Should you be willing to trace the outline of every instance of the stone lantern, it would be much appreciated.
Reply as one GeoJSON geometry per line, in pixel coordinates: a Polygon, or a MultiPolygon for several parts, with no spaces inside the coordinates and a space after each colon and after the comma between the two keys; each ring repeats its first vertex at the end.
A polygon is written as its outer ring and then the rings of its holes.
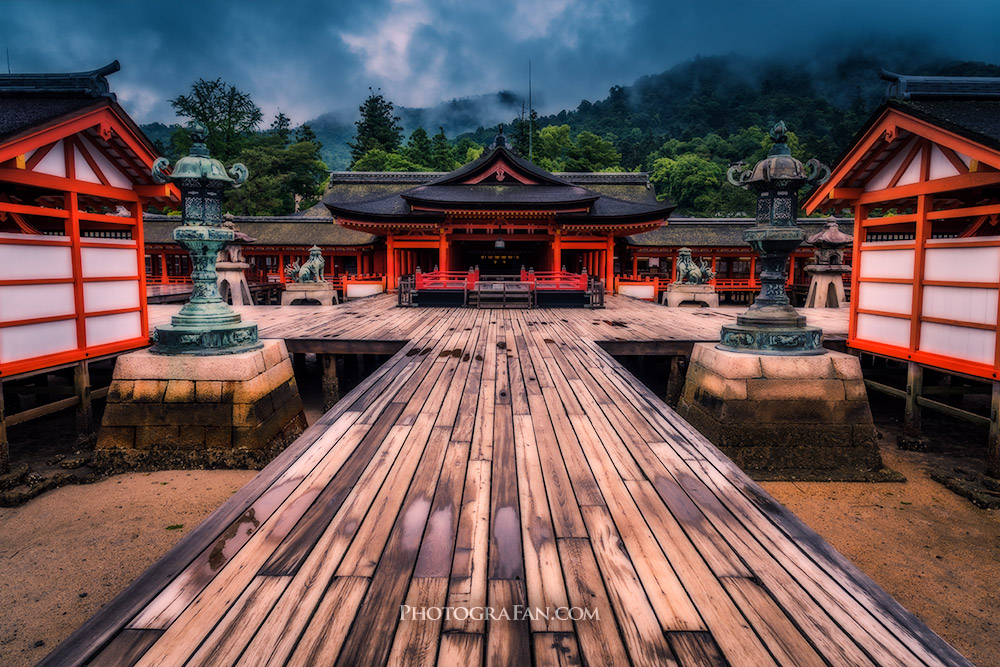
{"type": "Polygon", "coordinates": [[[851,272],[851,267],[844,264],[844,249],[853,242],[853,237],[840,231],[837,221],[831,217],[827,221],[823,230],[807,238],[806,241],[816,248],[814,262],[804,267],[811,277],[810,286],[805,307],[810,308],[838,308],[847,301],[842,276],[851,272]]]}
{"type": "Polygon", "coordinates": [[[194,121],[189,127],[193,143],[189,155],[178,160],[171,173],[165,170],[169,163],[165,158],[156,159],[151,174],[158,183],[172,182],[177,185],[182,194],[182,225],[173,231],[173,239],[189,252],[192,260],[192,296],[177,314],[172,317],[171,324],[157,327],[154,333],[155,346],[149,350],[155,354],[178,355],[212,355],[241,353],[261,348],[256,323],[242,322],[240,316],[221,299],[217,283],[216,263],[219,250],[234,242],[236,236],[233,228],[223,226],[222,200],[225,190],[242,185],[248,174],[246,167],[238,163],[227,171],[219,161],[210,157],[205,144],[208,131],[200,124],[194,121]]]}
{"type": "Polygon", "coordinates": [[[730,167],[727,176],[730,183],[757,192],[756,226],[744,232],[744,239],[761,257],[761,291],[750,308],[737,318],[737,324],[722,326],[720,349],[736,352],[783,355],[806,355],[823,354],[820,328],[806,326],[805,320],[790,303],[785,291],[788,258],[804,239],[804,231],[797,226],[798,192],[806,183],[821,183],[829,177],[830,169],[813,158],[804,165],[790,154],[784,122],[779,122],[770,133],[775,142],[767,157],[748,170],[743,170],[740,165],[730,167]]]}

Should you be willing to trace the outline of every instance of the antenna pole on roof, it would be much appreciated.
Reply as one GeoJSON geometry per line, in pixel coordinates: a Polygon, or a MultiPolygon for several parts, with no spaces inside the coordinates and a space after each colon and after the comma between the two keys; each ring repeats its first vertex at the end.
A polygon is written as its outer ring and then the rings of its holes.
{"type": "Polygon", "coordinates": [[[532,96],[531,73],[531,62],[529,58],[528,68],[529,80],[529,102],[528,106],[529,120],[529,161],[533,161],[533,130],[532,107],[532,96]]]}

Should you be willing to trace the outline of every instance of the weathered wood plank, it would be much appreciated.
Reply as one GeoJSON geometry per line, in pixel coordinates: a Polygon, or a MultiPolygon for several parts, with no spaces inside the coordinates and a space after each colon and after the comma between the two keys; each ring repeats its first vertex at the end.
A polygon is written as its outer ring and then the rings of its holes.
{"type": "Polygon", "coordinates": [[[681,667],[730,667],[715,643],[711,634],[706,632],[670,632],[668,636],[669,641],[680,662],[681,667]]]}
{"type": "Polygon", "coordinates": [[[527,603],[524,581],[520,579],[491,579],[488,583],[488,594],[490,613],[487,623],[486,667],[505,667],[513,665],[530,665],[531,657],[529,623],[522,613],[527,603]]]}
{"type": "Polygon", "coordinates": [[[532,635],[534,666],[539,667],[575,667],[582,664],[575,635],[569,632],[565,633],[556,633],[540,632],[532,635]]]}

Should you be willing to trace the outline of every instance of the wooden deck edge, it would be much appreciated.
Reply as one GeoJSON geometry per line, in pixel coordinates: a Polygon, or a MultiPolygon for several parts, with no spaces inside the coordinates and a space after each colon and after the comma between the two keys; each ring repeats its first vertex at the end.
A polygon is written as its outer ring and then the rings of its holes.
{"type": "MultiPolygon", "coordinates": [[[[877,612],[893,618],[901,625],[912,631],[915,637],[932,653],[948,664],[964,667],[975,667],[972,663],[890,595],[872,579],[787,508],[771,496],[766,490],[753,480],[702,434],[691,427],[680,431],[681,436],[693,444],[715,454],[715,460],[706,459],[706,463],[714,466],[729,479],[740,481],[739,491],[792,541],[805,547],[802,551],[820,567],[828,571],[833,567],[844,573],[852,584],[869,595],[878,606],[877,612]]],[[[678,422],[688,424],[647,387],[636,380],[635,389],[648,400],[656,400],[672,413],[678,422]]],[[[593,341],[609,363],[613,364],[616,372],[625,379],[636,379],[602,347],[600,341],[593,341]]],[[[857,600],[864,606],[865,600],[857,600]]],[[[847,594],[855,597],[849,589],[847,594]]]]}
{"type": "Polygon", "coordinates": [[[151,601],[203,551],[217,539],[233,521],[239,518],[274,481],[282,474],[313,444],[325,433],[329,424],[350,408],[385,372],[379,372],[390,367],[403,356],[414,343],[406,343],[395,355],[344,397],[267,465],[252,479],[155,562],[124,590],[105,605],[42,660],[36,667],[69,667],[85,664],[113,639],[138,612],[151,601]]]}

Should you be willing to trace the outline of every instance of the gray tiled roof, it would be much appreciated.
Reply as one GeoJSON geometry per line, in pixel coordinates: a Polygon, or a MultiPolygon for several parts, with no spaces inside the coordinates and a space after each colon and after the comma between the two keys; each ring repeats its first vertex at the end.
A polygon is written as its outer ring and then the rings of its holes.
{"type": "MultiPolygon", "coordinates": [[[[651,231],[626,237],[627,242],[633,246],[696,247],[728,247],[745,245],[743,238],[743,231],[753,226],[756,221],[752,218],[671,218],[667,224],[651,231]]],[[[807,236],[823,230],[828,218],[799,219],[798,225],[805,231],[807,236]]],[[[844,232],[853,229],[853,218],[837,218],[844,232]]]]}
{"type": "MultiPolygon", "coordinates": [[[[233,220],[239,230],[255,239],[254,245],[309,246],[314,244],[322,246],[363,246],[372,244],[378,239],[374,235],[345,228],[329,219],[324,220],[300,216],[238,216],[233,220]]],[[[181,223],[178,216],[149,215],[144,216],[144,232],[146,244],[173,244],[172,231],[181,223]]]]}

